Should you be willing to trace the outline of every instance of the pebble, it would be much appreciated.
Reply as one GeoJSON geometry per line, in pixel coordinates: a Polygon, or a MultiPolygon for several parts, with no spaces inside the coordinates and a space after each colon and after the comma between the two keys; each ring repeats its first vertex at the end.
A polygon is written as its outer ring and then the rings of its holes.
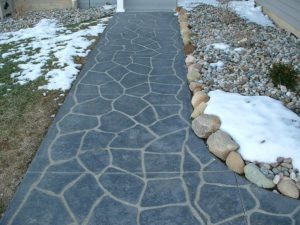
{"type": "Polygon", "coordinates": [[[282,165],[280,166],[287,168],[287,169],[291,169],[292,167],[293,166],[289,163],[284,162],[280,164],[282,165]]]}
{"type": "Polygon", "coordinates": [[[276,184],[278,184],[281,178],[280,175],[275,175],[273,179],[273,182],[276,184]]]}

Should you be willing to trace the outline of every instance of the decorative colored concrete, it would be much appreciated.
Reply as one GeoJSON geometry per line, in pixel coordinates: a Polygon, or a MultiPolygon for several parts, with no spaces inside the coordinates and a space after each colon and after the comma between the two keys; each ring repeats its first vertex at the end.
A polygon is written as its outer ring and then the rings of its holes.
{"type": "Polygon", "coordinates": [[[228,170],[226,166],[211,156],[204,142],[196,137],[190,128],[190,116],[192,108],[190,104],[190,95],[186,81],[185,57],[182,51],[182,45],[176,17],[171,13],[126,13],[115,15],[100,42],[89,56],[86,64],[55,119],[24,179],[0,223],[2,225],[27,225],[31,224],[48,225],[82,224],[97,225],[187,225],[210,224],[235,225],[293,225],[300,224],[300,209],[299,202],[255,187],[228,170]]]}

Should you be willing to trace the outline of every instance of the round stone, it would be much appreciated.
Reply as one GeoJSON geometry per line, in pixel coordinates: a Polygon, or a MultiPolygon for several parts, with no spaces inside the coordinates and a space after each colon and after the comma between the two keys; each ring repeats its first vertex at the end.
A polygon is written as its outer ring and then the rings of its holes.
{"type": "Polygon", "coordinates": [[[199,91],[197,92],[196,92],[192,98],[191,103],[193,107],[194,108],[195,108],[199,105],[204,102],[205,103],[209,101],[209,96],[203,91],[199,91]]]}
{"type": "Polygon", "coordinates": [[[189,82],[200,80],[201,76],[201,74],[196,70],[192,70],[188,72],[187,77],[187,78],[189,82]]]}
{"type": "Polygon", "coordinates": [[[244,168],[245,164],[244,161],[240,155],[240,154],[234,151],[231,151],[227,157],[226,160],[226,164],[230,169],[239,174],[243,174],[244,172],[244,168]]]}
{"type": "Polygon", "coordinates": [[[185,60],[186,65],[189,66],[195,63],[195,57],[192,55],[188,55],[185,60]]]}
{"type": "Polygon", "coordinates": [[[200,115],[204,113],[204,111],[207,106],[208,105],[204,102],[201,103],[196,107],[191,115],[191,118],[194,119],[200,115]]]}
{"type": "Polygon", "coordinates": [[[221,124],[220,120],[217,116],[205,114],[202,114],[193,120],[192,124],[192,128],[196,135],[201,138],[208,138],[211,134],[219,129],[221,124]]]}
{"type": "Polygon", "coordinates": [[[261,187],[270,189],[275,187],[275,185],[272,180],[268,179],[259,169],[255,164],[251,163],[248,163],[244,168],[244,172],[247,179],[258,186],[261,187]]]}
{"type": "Polygon", "coordinates": [[[285,177],[278,183],[277,187],[280,193],[286,196],[297,199],[299,196],[299,189],[297,187],[296,183],[294,181],[287,177],[285,177]]]}
{"type": "Polygon", "coordinates": [[[189,87],[190,91],[194,92],[195,89],[201,88],[202,89],[203,88],[202,84],[201,84],[197,82],[191,82],[189,85],[189,87]]]}
{"type": "Polygon", "coordinates": [[[226,133],[220,130],[219,130],[208,137],[207,143],[209,148],[210,153],[211,152],[219,158],[225,161],[229,153],[238,149],[239,147],[239,145],[233,141],[231,137],[226,133]]]}

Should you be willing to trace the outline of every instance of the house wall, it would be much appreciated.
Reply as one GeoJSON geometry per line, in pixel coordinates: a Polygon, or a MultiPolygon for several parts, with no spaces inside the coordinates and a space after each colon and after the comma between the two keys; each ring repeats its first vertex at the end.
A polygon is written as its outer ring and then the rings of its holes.
{"type": "Polygon", "coordinates": [[[124,0],[124,5],[125,11],[139,11],[137,12],[146,11],[172,11],[176,8],[177,4],[177,1],[175,0],[124,0]]]}
{"type": "Polygon", "coordinates": [[[256,0],[257,3],[263,7],[263,11],[279,26],[294,34],[298,37],[300,38],[300,0],[256,0]]]}
{"type": "Polygon", "coordinates": [[[81,8],[87,9],[87,8],[100,6],[105,4],[106,3],[115,4],[118,2],[115,0],[77,0],[78,2],[78,7],[81,8]]]}
{"type": "Polygon", "coordinates": [[[30,10],[47,9],[59,9],[68,8],[72,8],[72,0],[24,0],[15,0],[15,7],[24,7],[25,10],[30,10]]]}
{"type": "MultiPolygon", "coordinates": [[[[24,10],[28,10],[31,9],[35,10],[44,9],[57,9],[72,8],[72,0],[13,0],[15,1],[15,5],[16,7],[24,5],[25,8],[24,10]]],[[[87,8],[100,6],[105,4],[107,2],[112,4],[116,4],[116,0],[77,0],[78,7],[87,9],[87,8]]]]}

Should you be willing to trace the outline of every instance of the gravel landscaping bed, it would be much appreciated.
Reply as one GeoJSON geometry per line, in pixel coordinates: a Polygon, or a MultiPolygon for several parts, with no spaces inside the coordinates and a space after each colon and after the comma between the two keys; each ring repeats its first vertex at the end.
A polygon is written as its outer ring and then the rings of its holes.
{"type": "Polygon", "coordinates": [[[300,89],[299,84],[294,91],[288,89],[284,86],[275,86],[268,76],[269,69],[273,63],[278,62],[291,63],[297,69],[299,69],[300,55],[300,41],[295,37],[276,27],[262,26],[245,20],[230,12],[225,12],[224,9],[206,5],[200,5],[189,12],[188,21],[191,28],[191,40],[196,49],[193,54],[196,58],[196,62],[200,65],[200,73],[199,82],[203,84],[205,92],[218,89],[230,92],[235,92],[246,95],[265,95],[280,100],[289,108],[300,115],[300,89]],[[224,14],[228,22],[224,23],[224,14]]]}
{"type": "MultiPolygon", "coordinates": [[[[187,78],[189,82],[189,88],[193,95],[191,100],[194,110],[191,115],[193,129],[198,138],[206,139],[209,151],[224,162],[233,171],[246,177],[250,181],[256,185],[295,199],[299,199],[300,193],[299,156],[298,157],[300,118],[296,115],[300,113],[299,90],[299,74],[296,75],[296,88],[291,90],[281,85],[275,86],[269,75],[269,70],[274,62],[288,63],[293,66],[297,74],[299,67],[299,40],[274,26],[264,26],[255,24],[240,18],[227,9],[205,5],[201,5],[189,12],[178,9],[178,15],[184,47],[191,45],[195,50],[188,52],[185,62],[188,69],[187,78]],[[280,102],[297,113],[296,114],[284,107],[280,102]],[[281,131],[280,138],[276,135],[275,130],[281,131]]],[[[260,12],[262,18],[265,16],[260,12]]]]}
{"type": "Polygon", "coordinates": [[[20,29],[31,27],[38,23],[42,19],[54,19],[58,20],[58,22],[63,24],[64,26],[68,26],[75,25],[82,22],[86,21],[95,20],[104,17],[112,15],[114,11],[115,7],[112,5],[105,5],[104,7],[100,7],[87,9],[63,9],[45,10],[41,10],[31,11],[25,12],[23,16],[18,18],[12,17],[5,18],[4,20],[0,20],[0,32],[16,31],[20,29]]]}

